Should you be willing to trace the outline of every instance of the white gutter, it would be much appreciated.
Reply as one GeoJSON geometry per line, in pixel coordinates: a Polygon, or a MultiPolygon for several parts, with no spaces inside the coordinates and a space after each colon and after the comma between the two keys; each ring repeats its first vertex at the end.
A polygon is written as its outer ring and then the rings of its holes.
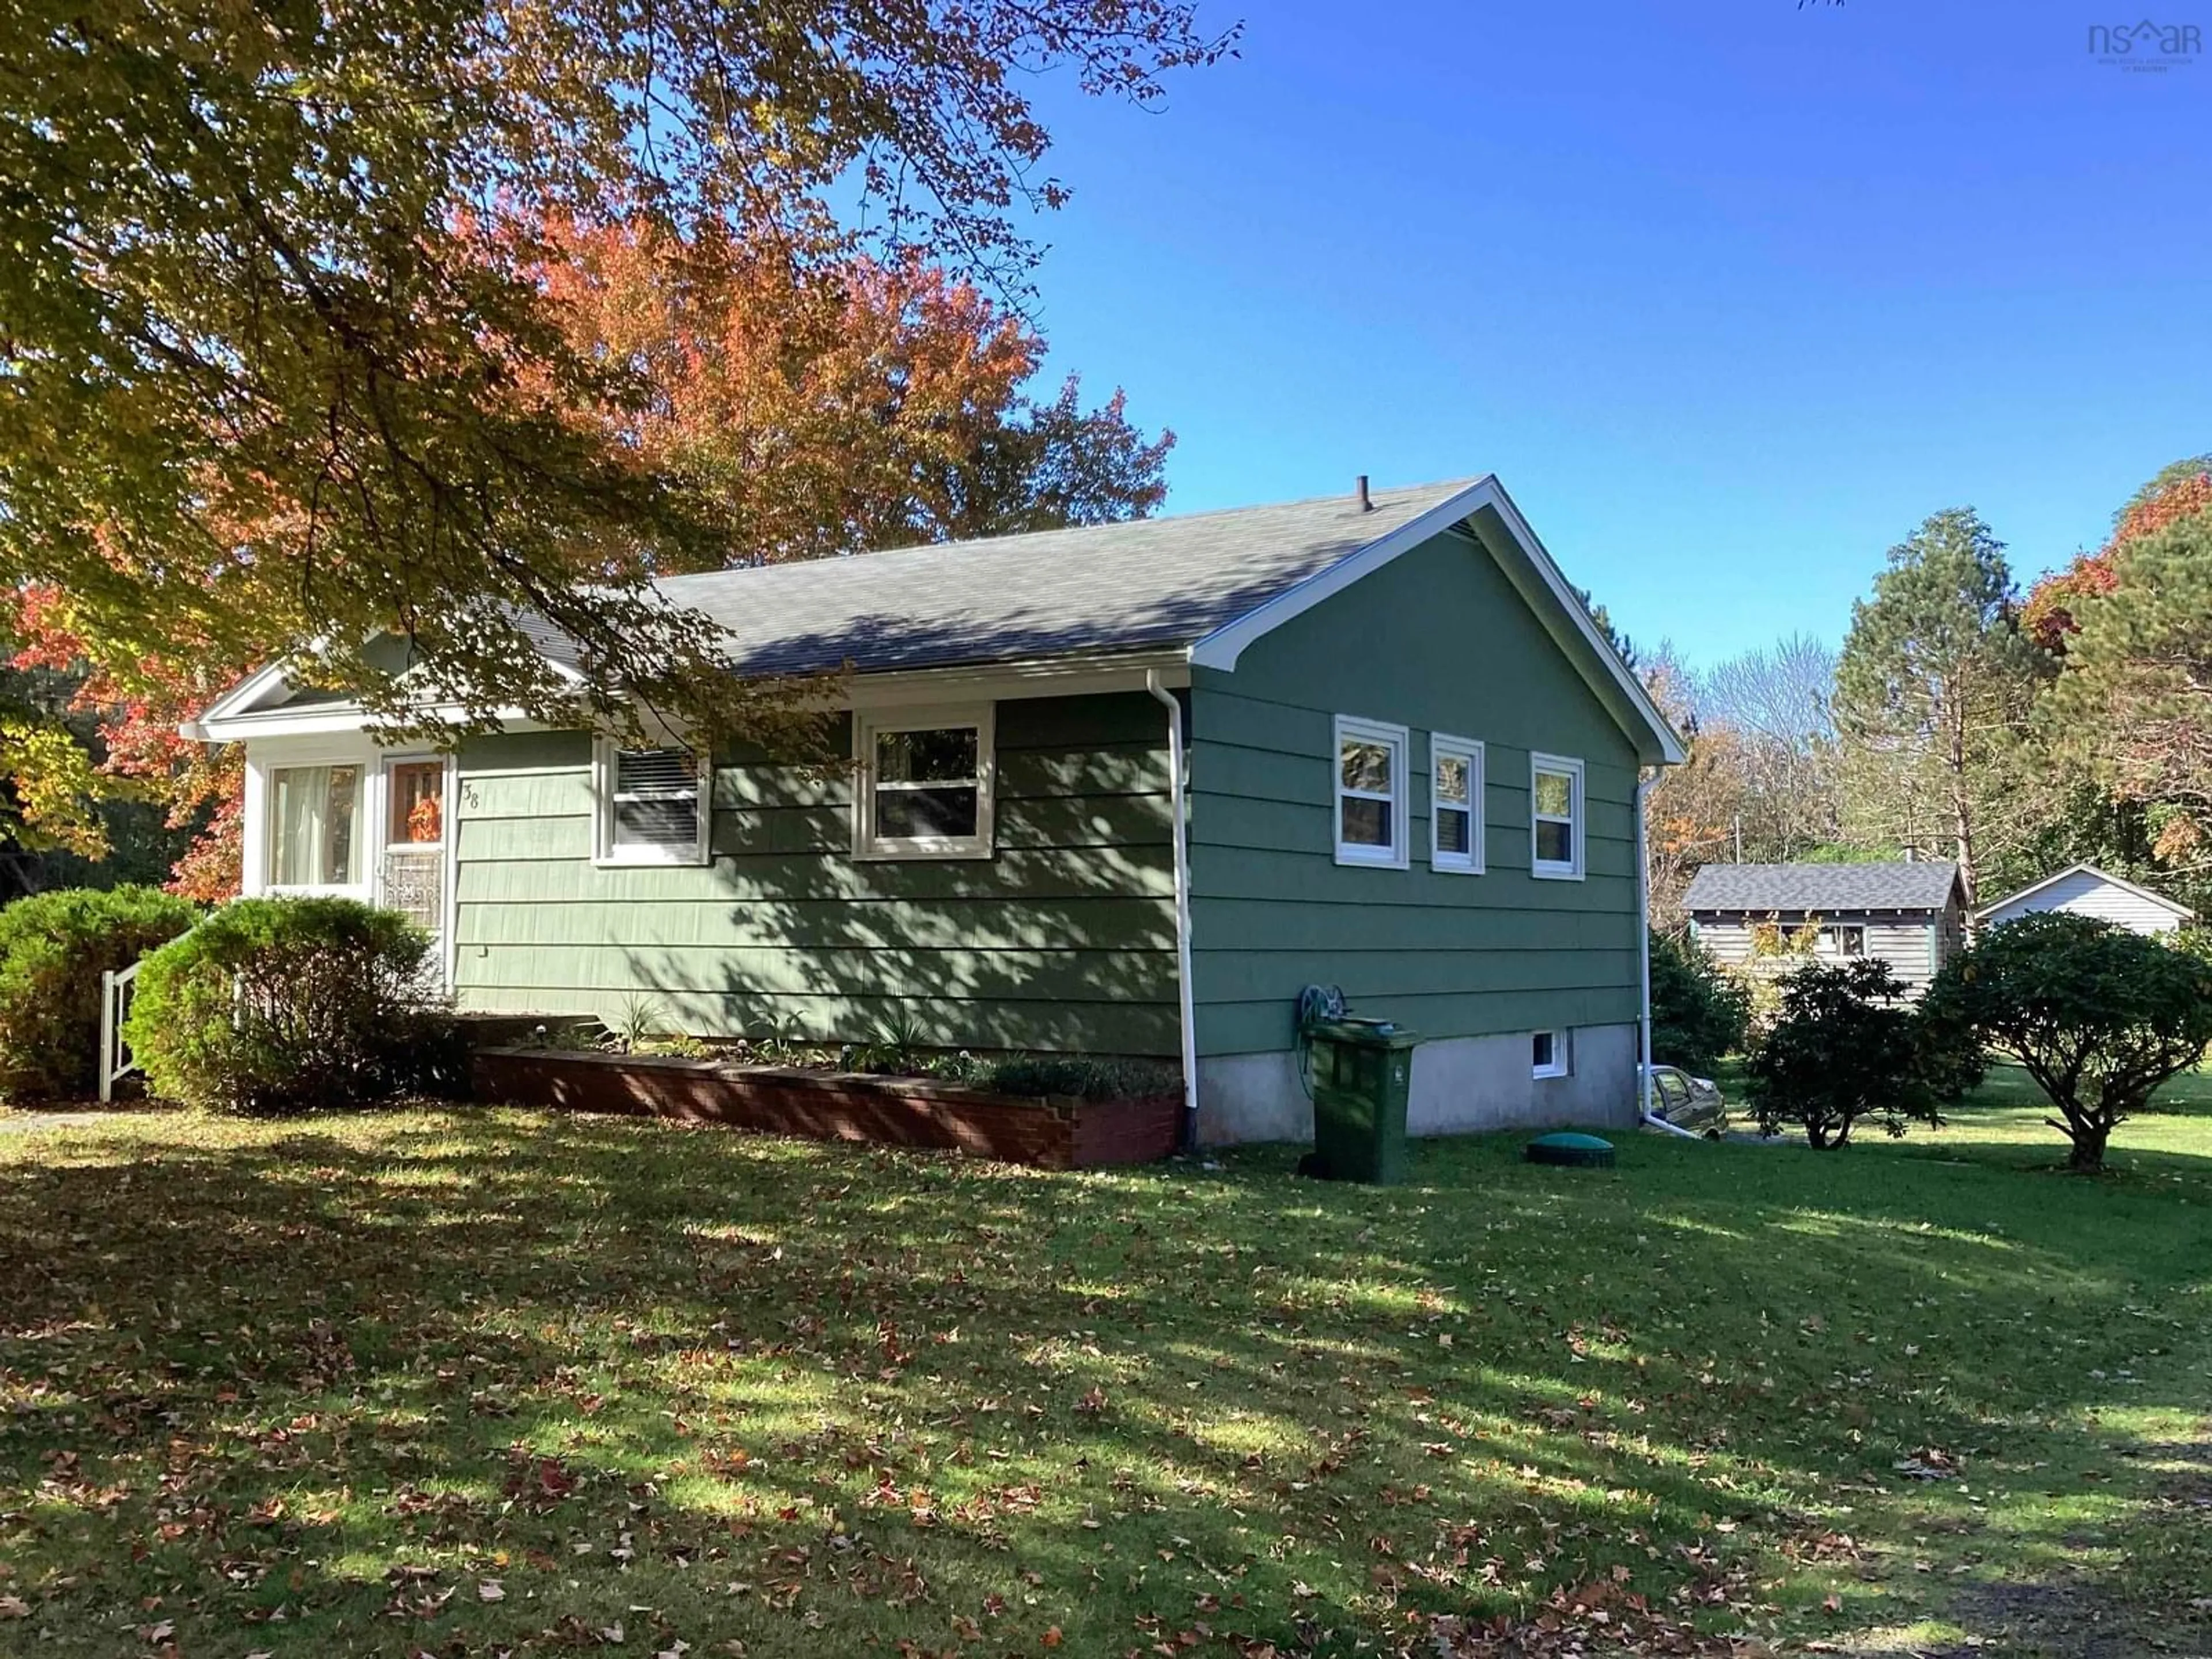
{"type": "Polygon", "coordinates": [[[1184,1097],[1182,1140],[1186,1151],[1196,1147],[1198,1130],[1198,1087],[1192,965],[1190,888],[1186,800],[1186,758],[1182,704],[1164,686],[1158,669],[1149,669],[1145,678],[1147,692],[1167,708],[1170,749],[1171,825],[1176,904],[1176,925],[1180,1038],[1184,1097]]]}
{"type": "Polygon", "coordinates": [[[1643,1126],[1687,1139],[1702,1139],[1696,1133],[1665,1121],[1652,1110],[1652,1024],[1650,980],[1647,796],[1659,777],[1639,780],[1635,798],[1640,1012],[1639,1026],[1638,1115],[1643,1126]]]}

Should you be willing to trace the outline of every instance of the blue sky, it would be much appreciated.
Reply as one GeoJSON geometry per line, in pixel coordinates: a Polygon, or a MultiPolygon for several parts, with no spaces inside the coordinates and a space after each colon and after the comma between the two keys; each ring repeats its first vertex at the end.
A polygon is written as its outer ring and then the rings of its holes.
{"type": "MultiPolygon", "coordinates": [[[[1383,483],[1497,471],[1564,565],[1643,641],[1667,637],[1705,661],[1800,629],[1836,639],[1887,548],[1939,507],[1974,505],[2008,543],[2022,578],[2100,541],[2116,506],[2158,466],[2212,446],[2212,52],[2166,74],[2124,73],[2090,55],[2087,29],[2109,4],[1901,0],[1798,11],[1790,0],[1692,0],[1634,5],[1247,0],[1242,59],[1176,78],[1159,113],[1082,100],[1058,80],[1037,89],[1074,202],[1048,219],[1038,315],[1056,370],[1080,369],[1095,394],[1121,383],[1139,421],[1176,429],[1170,512],[1336,492],[1363,471],[1383,483]]],[[[2212,0],[2159,3],[2212,38],[2212,0]]]]}

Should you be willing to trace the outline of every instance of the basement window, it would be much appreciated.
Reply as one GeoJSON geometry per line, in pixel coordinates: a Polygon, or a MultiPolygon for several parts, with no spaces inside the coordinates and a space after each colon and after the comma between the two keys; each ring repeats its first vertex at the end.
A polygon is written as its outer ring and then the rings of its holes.
{"type": "Polygon", "coordinates": [[[707,769],[698,754],[685,747],[632,748],[603,738],[594,746],[595,861],[603,865],[657,864],[705,864],[708,860],[711,805],[707,769]]]}
{"type": "Polygon", "coordinates": [[[854,856],[866,859],[976,859],[993,855],[994,710],[987,706],[963,709],[928,709],[889,714],[855,714],[854,856]]]}
{"type": "Polygon", "coordinates": [[[1404,726],[1338,715],[1334,724],[1335,861],[1340,865],[1361,865],[1401,869],[1408,867],[1407,787],[1407,729],[1404,726]]]}
{"type": "Polygon", "coordinates": [[[1571,1044],[1568,1033],[1561,1030],[1541,1030],[1532,1034],[1532,1077],[1537,1079],[1562,1079],[1571,1073],[1571,1044]]]}

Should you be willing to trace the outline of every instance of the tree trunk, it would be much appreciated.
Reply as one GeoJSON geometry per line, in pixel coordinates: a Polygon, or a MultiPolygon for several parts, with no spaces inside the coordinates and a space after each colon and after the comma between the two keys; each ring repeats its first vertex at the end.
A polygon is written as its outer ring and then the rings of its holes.
{"type": "Polygon", "coordinates": [[[2069,1167],[2073,1172],[2100,1173],[2103,1170],[2106,1149],[2111,1130],[2109,1125],[2100,1123],[2083,1123],[2076,1126],[2073,1131],[2069,1167]]]}
{"type": "Polygon", "coordinates": [[[1973,914],[1977,888],[1975,828],[1967,778],[1962,710],[1951,721],[1949,766],[1956,860],[1969,917],[1973,914]]]}

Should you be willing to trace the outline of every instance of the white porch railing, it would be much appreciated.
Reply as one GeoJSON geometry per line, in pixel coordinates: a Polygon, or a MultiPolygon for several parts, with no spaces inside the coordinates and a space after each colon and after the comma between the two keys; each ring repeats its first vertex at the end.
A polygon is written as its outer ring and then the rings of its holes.
{"type": "Polygon", "coordinates": [[[124,969],[102,971],[101,1017],[98,1072],[99,1099],[104,1103],[112,1102],[115,1081],[138,1069],[135,1056],[129,1054],[123,1037],[123,1027],[135,989],[135,979],[141,963],[135,962],[124,969]]]}

